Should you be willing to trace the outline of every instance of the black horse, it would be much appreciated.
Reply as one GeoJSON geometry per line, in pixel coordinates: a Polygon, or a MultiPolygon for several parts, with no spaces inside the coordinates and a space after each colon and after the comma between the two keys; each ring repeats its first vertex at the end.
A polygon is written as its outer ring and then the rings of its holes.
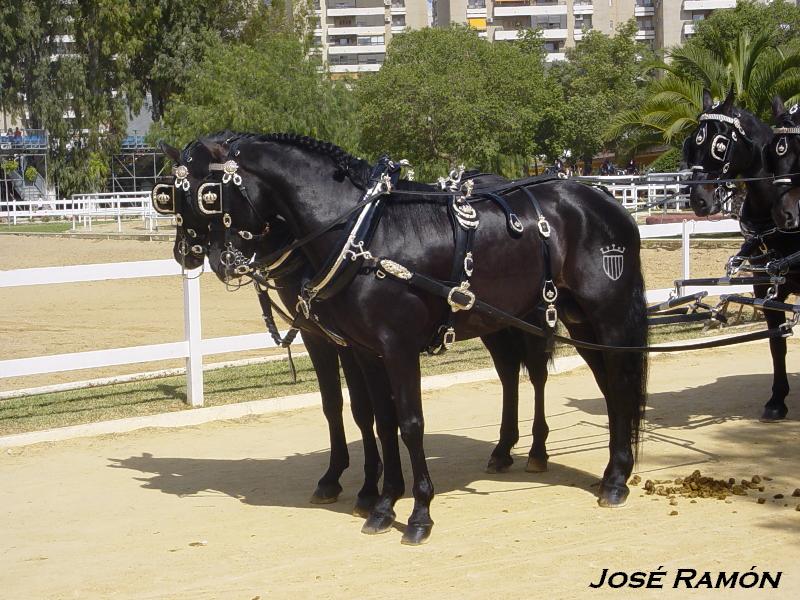
{"type": "MultiPolygon", "coordinates": [[[[528,225],[515,240],[508,235],[506,213],[498,203],[482,202],[479,207],[480,226],[474,234],[471,288],[481,299],[511,314],[538,321],[546,270],[550,270],[557,289],[556,303],[561,319],[575,338],[618,346],[640,346],[646,344],[647,332],[644,286],[640,266],[638,229],[630,216],[610,195],[579,183],[558,180],[543,183],[530,190],[537,200],[531,201],[524,187],[507,190],[503,200],[528,225]],[[545,257],[541,237],[549,228],[549,256],[545,257]],[[617,256],[616,268],[609,268],[611,252],[617,256]]],[[[402,541],[413,545],[427,540],[433,525],[429,509],[433,491],[423,448],[424,423],[420,389],[419,352],[427,346],[451,309],[439,298],[367,268],[361,268],[350,282],[325,301],[313,303],[312,312],[325,326],[340,333],[364,359],[388,375],[392,396],[373,400],[379,436],[385,449],[397,425],[412,460],[415,505],[402,541]]],[[[345,213],[353,213],[363,195],[363,180],[337,148],[307,138],[281,134],[263,136],[237,143],[209,145],[217,161],[234,159],[248,200],[229,204],[233,226],[258,231],[269,221],[280,217],[289,224],[310,264],[319,271],[341,247],[345,213]]],[[[599,490],[601,506],[620,506],[625,502],[646,399],[646,356],[641,353],[582,351],[607,401],[610,425],[610,459],[599,490]]],[[[414,271],[444,281],[450,277],[454,258],[453,229],[441,197],[417,193],[415,201],[402,201],[395,193],[385,198],[384,214],[375,224],[369,255],[389,258],[414,271]]],[[[370,533],[388,530],[394,520],[393,505],[404,492],[402,480],[392,475],[387,462],[382,495],[363,528],[370,533]]],[[[225,280],[236,274],[220,259],[230,242],[246,257],[258,251],[252,241],[212,228],[209,258],[213,269],[225,280]]],[[[459,340],[503,330],[505,326],[468,309],[456,313],[454,327],[459,340]]]]}
{"type": "Polygon", "coordinates": [[[775,97],[772,104],[773,122],[775,126],[772,140],[765,149],[765,154],[767,165],[776,178],[774,182],[778,196],[773,213],[776,222],[784,229],[797,229],[800,225],[800,105],[795,104],[787,109],[780,97],[775,97]]]}
{"type": "MultiPolygon", "coordinates": [[[[319,481],[311,497],[311,503],[323,504],[335,502],[342,490],[340,477],[349,464],[349,456],[342,417],[343,400],[339,370],[340,360],[350,394],[351,411],[362,436],[364,448],[364,483],[358,495],[353,514],[367,515],[378,496],[378,485],[383,469],[373,430],[374,419],[367,382],[350,349],[338,346],[310,322],[301,319],[298,325],[303,331],[303,340],[318,379],[323,411],[328,423],[331,450],[328,468],[319,481]]],[[[170,184],[175,193],[173,211],[178,222],[173,253],[176,261],[187,269],[194,269],[202,266],[208,247],[209,224],[213,216],[201,212],[193,200],[212,160],[206,146],[195,141],[187,145],[182,152],[166,144],[161,145],[162,151],[173,161],[176,178],[174,184],[170,184]]],[[[275,283],[278,294],[285,306],[293,307],[303,275],[304,262],[292,261],[275,283]]],[[[290,233],[276,221],[269,236],[264,237],[264,251],[274,250],[291,240],[290,233]]],[[[219,142],[238,138],[237,134],[227,131],[212,135],[209,139],[219,142]]]]}
{"type": "MultiPolygon", "coordinates": [[[[773,184],[771,168],[767,163],[765,150],[770,146],[773,139],[772,129],[751,113],[734,105],[734,96],[732,88],[723,103],[713,103],[709,90],[704,90],[703,111],[699,117],[699,126],[683,145],[683,161],[693,172],[690,203],[698,217],[720,212],[732,191],[733,184],[718,182],[739,177],[752,180],[745,181],[746,195],[738,218],[745,241],[738,255],[732,259],[735,265],[746,260],[755,267],[765,266],[769,261],[788,256],[800,250],[800,232],[784,228],[797,223],[786,216],[785,210],[780,207],[781,188],[773,184]]],[[[761,419],[766,422],[784,419],[788,411],[785,401],[789,388],[786,370],[786,338],[777,337],[769,339],[774,371],[772,395],[765,405],[761,419]]],[[[791,270],[787,275],[785,284],[779,286],[772,297],[781,302],[789,295],[800,292],[800,273],[791,270]]],[[[766,310],[765,317],[770,328],[777,328],[786,322],[785,312],[766,310]]],[[[758,298],[765,298],[770,293],[771,285],[755,285],[753,294],[758,298]]]]}
{"type": "MultiPolygon", "coordinates": [[[[365,482],[359,494],[354,513],[364,515],[374,502],[382,467],[372,432],[373,418],[369,394],[389,394],[386,376],[373,376],[369,365],[363,371],[352,351],[333,342],[318,324],[296,313],[295,302],[306,274],[307,263],[302,254],[296,253],[271,275],[275,280],[274,287],[296,326],[303,330],[305,343],[320,384],[323,410],[329,424],[331,455],[329,468],[320,480],[310,500],[314,503],[334,502],[342,490],[339,479],[349,462],[341,414],[342,405],[337,356],[340,360],[350,392],[353,414],[365,441],[365,482]]],[[[521,363],[526,366],[534,383],[536,412],[533,427],[533,442],[526,470],[537,473],[547,469],[546,439],[548,430],[544,415],[544,386],[547,376],[547,359],[536,339],[525,341],[519,332],[507,330],[484,336],[483,341],[491,354],[503,385],[503,411],[500,438],[489,460],[487,472],[506,472],[512,463],[511,450],[519,439],[518,422],[518,383],[521,363]]],[[[177,261],[189,269],[200,267],[208,247],[209,226],[213,222],[222,225],[222,216],[203,213],[197,203],[185,201],[198,193],[208,172],[211,158],[205,144],[236,141],[244,135],[225,131],[187,145],[183,152],[162,143],[162,149],[176,166],[176,207],[178,224],[173,252],[177,261]]],[[[268,254],[293,241],[284,221],[272,220],[269,227],[251,237],[257,246],[256,256],[268,254]]],[[[399,449],[393,448],[394,462],[399,470],[399,449]]],[[[484,175],[483,182],[503,179],[484,175]]],[[[232,266],[236,263],[227,257],[226,262],[232,266]]]]}

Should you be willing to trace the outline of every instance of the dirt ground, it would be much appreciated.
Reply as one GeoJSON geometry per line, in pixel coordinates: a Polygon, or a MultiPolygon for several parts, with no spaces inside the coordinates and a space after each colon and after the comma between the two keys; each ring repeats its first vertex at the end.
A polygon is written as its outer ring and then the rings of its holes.
{"type": "MultiPolygon", "coordinates": [[[[796,391],[792,395],[789,421],[767,425],[753,419],[769,391],[771,370],[766,343],[658,358],[651,366],[647,431],[637,472],[646,480],[685,477],[696,469],[720,479],[764,477],[765,490],[723,500],[679,498],[673,507],[665,497],[643,495],[642,485],[633,488],[627,507],[613,511],[596,506],[596,485],[607,460],[606,408],[587,369],[552,377],[548,385],[550,472],[532,475],[522,470],[530,441],[530,391],[526,389],[520,415],[523,434],[511,472],[488,476],[482,471],[497,435],[501,397],[497,383],[467,384],[425,394],[427,454],[436,491],[432,512],[436,524],[429,544],[415,549],[400,545],[400,531],[412,508],[409,497],[398,502],[398,529],[374,538],[360,534],[361,520],[349,514],[360,482],[362,452],[352,424],[348,425],[352,465],[343,478],[344,492],[337,503],[320,507],[307,501],[327,462],[327,433],[320,410],[312,409],[172,430],[150,430],[0,451],[0,597],[12,599],[118,598],[122,599],[413,598],[597,598],[618,597],[687,598],[686,589],[672,589],[678,569],[719,572],[782,572],[779,589],[692,590],[691,597],[790,598],[800,595],[800,498],[791,495],[799,486],[800,426],[796,391]],[[666,571],[663,590],[589,589],[603,571],[666,571]]],[[[790,375],[792,388],[800,388],[800,376],[790,375]]]]}
{"type": "MultiPolygon", "coordinates": [[[[129,280],[0,289],[0,360],[177,341],[183,338],[182,284],[179,277],[161,277],[141,280],[129,280]]],[[[0,236],[0,256],[6,269],[146,260],[171,259],[172,242],[120,240],[100,240],[23,236],[0,236]]],[[[201,276],[202,333],[204,337],[217,337],[265,331],[256,295],[249,288],[228,293],[212,273],[201,276]]],[[[11,379],[0,379],[0,390],[13,389],[158,369],[182,366],[181,360],[151,363],[11,379]]],[[[674,280],[681,275],[681,250],[660,248],[642,250],[647,289],[671,287],[674,280]]],[[[735,246],[720,247],[693,251],[691,268],[693,276],[709,276],[721,273],[725,261],[735,246]]],[[[263,351],[211,357],[207,360],[215,361],[265,355],[263,351]]]]}

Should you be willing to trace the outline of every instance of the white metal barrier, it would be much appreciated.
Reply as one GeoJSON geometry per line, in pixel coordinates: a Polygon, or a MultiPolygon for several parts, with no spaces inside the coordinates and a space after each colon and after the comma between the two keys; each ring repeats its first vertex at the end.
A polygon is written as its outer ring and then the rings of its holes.
{"type": "MultiPolygon", "coordinates": [[[[202,356],[247,350],[274,348],[275,344],[266,332],[220,338],[202,339],[200,320],[200,292],[198,274],[196,269],[183,279],[185,340],[178,342],[8,360],[0,360],[0,378],[5,378],[182,358],[186,360],[188,401],[195,407],[203,405],[203,381],[202,356]]],[[[56,284],[180,275],[182,268],[173,260],[146,261],[0,271],[0,288],[56,284]]],[[[642,239],[682,235],[683,245],[683,278],[689,278],[689,241],[692,234],[699,233],[740,231],[735,220],[710,222],[704,221],[639,226],[642,239]]],[[[747,292],[752,289],[748,286],[718,286],[711,288],[685,288],[683,293],[692,293],[706,289],[712,295],[747,292]]],[[[659,302],[668,299],[671,288],[647,291],[647,302],[659,302]]],[[[295,343],[303,343],[299,335],[295,343]]]]}
{"type": "Polygon", "coordinates": [[[157,214],[152,207],[149,192],[118,192],[114,193],[77,194],[68,199],[46,201],[42,200],[30,201],[0,201],[0,219],[6,219],[16,225],[20,219],[60,218],[72,221],[73,231],[79,224],[91,232],[93,221],[99,219],[116,220],[118,233],[122,231],[122,218],[143,219],[149,231],[156,230],[158,219],[166,219],[173,223],[175,218],[157,214]]]}

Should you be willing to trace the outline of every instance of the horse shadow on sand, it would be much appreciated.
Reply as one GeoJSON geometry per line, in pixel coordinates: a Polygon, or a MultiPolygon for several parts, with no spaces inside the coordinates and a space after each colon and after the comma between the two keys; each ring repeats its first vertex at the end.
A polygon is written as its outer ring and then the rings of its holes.
{"type": "MultiPolygon", "coordinates": [[[[607,415],[605,400],[599,396],[585,399],[568,398],[565,412],[547,415],[549,419],[574,413],[575,417],[565,428],[590,426],[597,431],[582,432],[553,442],[553,435],[558,427],[551,427],[549,471],[542,473],[529,473],[524,470],[531,435],[523,433],[530,422],[520,422],[521,439],[514,452],[515,463],[507,473],[487,474],[483,469],[496,443],[469,437],[469,431],[447,430],[434,431],[425,435],[426,454],[437,494],[493,494],[513,490],[529,490],[534,501],[536,489],[556,486],[582,489],[589,499],[597,494],[599,480],[607,460],[607,415]],[[595,471],[588,472],[563,464],[561,457],[589,451],[599,452],[595,471]],[[478,481],[504,482],[503,491],[479,491],[478,481]]],[[[684,463],[676,456],[672,468],[740,457],[767,464],[787,446],[786,426],[757,423],[759,410],[770,390],[771,374],[722,377],[713,383],[673,392],[649,394],[644,446],[647,452],[650,444],[659,441],[689,452],[695,457],[684,463]],[[708,450],[696,435],[683,437],[681,431],[700,431],[713,425],[741,421],[743,426],[714,430],[714,438],[730,436],[730,453],[720,456],[708,450]]],[[[181,497],[223,494],[250,505],[304,508],[321,508],[308,502],[317,480],[327,468],[329,452],[325,449],[278,458],[227,459],[156,456],[149,453],[122,459],[109,458],[109,467],[141,472],[142,487],[181,497]]],[[[360,439],[348,444],[351,465],[341,478],[343,490],[338,502],[323,506],[329,510],[349,514],[361,483],[363,453],[360,439]]],[[[790,394],[790,413],[786,425],[794,430],[793,413],[800,414],[800,402],[795,407],[790,394]]],[[[406,454],[403,450],[404,470],[408,497],[412,481],[406,454]]],[[[790,386],[800,389],[800,375],[790,375],[790,386]]]]}
{"type": "MultiPolygon", "coordinates": [[[[155,456],[149,453],[122,459],[110,458],[108,467],[133,470],[144,475],[135,479],[142,482],[142,487],[181,497],[224,494],[249,505],[325,509],[349,514],[354,504],[356,494],[361,485],[363,453],[360,439],[348,444],[351,465],[342,476],[341,483],[344,489],[337,503],[322,505],[310,504],[309,499],[317,480],[328,467],[328,449],[277,458],[227,459],[174,457],[155,456]]],[[[486,495],[510,491],[505,485],[502,491],[479,491],[474,484],[480,481],[495,481],[510,484],[514,490],[531,489],[533,499],[536,488],[560,486],[585,490],[588,500],[596,495],[606,456],[598,461],[596,474],[552,462],[546,473],[529,473],[524,470],[527,457],[515,454],[515,463],[507,473],[487,474],[484,469],[495,443],[450,433],[426,433],[425,444],[429,467],[438,496],[450,493],[477,494],[486,495]]],[[[410,494],[412,479],[410,470],[405,463],[406,497],[410,494]]],[[[403,449],[404,463],[409,462],[403,449]]]]}
{"type": "MultiPolygon", "coordinates": [[[[789,413],[786,421],[774,423],[759,422],[763,405],[770,396],[772,383],[772,374],[744,374],[721,377],[714,382],[675,391],[650,393],[648,398],[645,423],[643,429],[644,449],[654,442],[664,442],[696,453],[696,464],[710,461],[744,459],[765,464],[774,464],[777,457],[786,453],[787,446],[797,442],[797,421],[800,415],[800,374],[788,374],[791,391],[787,399],[789,413]],[[710,451],[703,443],[703,439],[727,442],[724,455],[710,451]]],[[[598,397],[587,399],[568,398],[567,406],[594,416],[606,415],[605,399],[598,397]]]]}

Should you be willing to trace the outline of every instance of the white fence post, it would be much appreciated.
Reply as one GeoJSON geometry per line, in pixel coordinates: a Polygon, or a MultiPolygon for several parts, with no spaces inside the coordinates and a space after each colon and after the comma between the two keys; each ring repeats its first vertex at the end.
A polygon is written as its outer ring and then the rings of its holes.
{"type": "Polygon", "coordinates": [[[201,333],[200,294],[199,276],[189,277],[183,276],[185,337],[188,348],[188,355],[186,362],[187,398],[192,407],[202,407],[204,402],[201,333]]]}
{"type": "MultiPolygon", "coordinates": [[[[695,222],[690,222],[686,220],[682,220],[682,278],[685,280],[690,278],[690,223],[692,224],[695,222]]],[[[677,293],[682,294],[683,293],[682,288],[677,293]]]]}

